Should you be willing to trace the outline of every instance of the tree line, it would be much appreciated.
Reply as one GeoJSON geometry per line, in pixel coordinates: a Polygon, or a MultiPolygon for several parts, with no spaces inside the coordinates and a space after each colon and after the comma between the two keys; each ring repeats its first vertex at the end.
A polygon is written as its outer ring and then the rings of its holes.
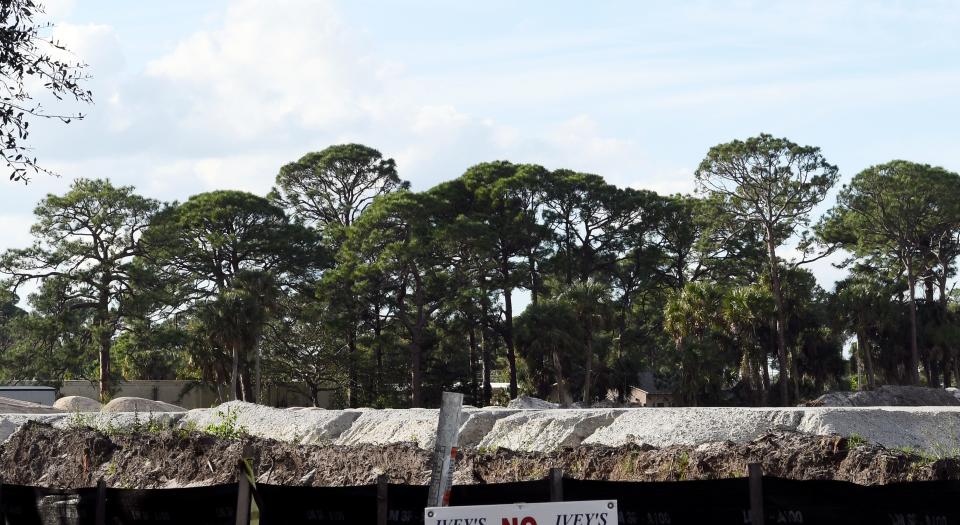
{"type": "Polygon", "coordinates": [[[493,384],[507,384],[503,397],[526,393],[570,404],[626,397],[641,373],[651,375],[683,405],[765,405],[798,403],[832,389],[868,389],[884,383],[950,386],[960,377],[958,303],[952,287],[960,245],[960,176],[943,168],[897,160],[864,169],[843,186],[827,212],[815,217],[840,175],[819,149],[764,134],[711,147],[695,172],[695,195],[668,195],[611,185],[598,175],[503,161],[482,163],[426,191],[413,192],[393,161],[369,146],[333,145],[282,167],[268,196],[225,190],[197,194],[182,202],[162,203],[105,180],[77,179],[65,195],[49,195],[36,207],[33,245],[0,255],[0,380],[33,379],[55,384],[70,378],[97,379],[103,399],[110,396],[118,379],[192,379],[218,389],[222,397],[255,401],[268,384],[293,385],[317,403],[329,391],[342,406],[426,406],[436,403],[442,390],[459,390],[478,406],[497,401],[493,384]],[[822,289],[805,265],[843,249],[848,275],[831,290],[822,289]],[[18,307],[18,294],[28,282],[36,283],[27,311],[18,307]]]}

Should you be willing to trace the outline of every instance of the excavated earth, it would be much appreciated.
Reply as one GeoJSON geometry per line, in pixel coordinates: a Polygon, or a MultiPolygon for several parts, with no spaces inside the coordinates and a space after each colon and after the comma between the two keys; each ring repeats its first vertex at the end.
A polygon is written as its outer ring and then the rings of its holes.
{"type": "MultiPolygon", "coordinates": [[[[179,430],[107,434],[86,427],[60,428],[31,421],[20,427],[0,448],[0,473],[6,483],[62,488],[90,487],[102,476],[109,486],[128,488],[161,488],[217,484],[235,481],[237,464],[241,457],[251,458],[258,482],[288,485],[334,486],[371,484],[379,474],[387,474],[391,483],[426,484],[429,478],[429,452],[414,444],[306,445],[255,437],[220,439],[208,434],[179,430]]],[[[741,477],[748,463],[761,462],[765,474],[792,479],[834,479],[866,484],[883,484],[902,481],[960,479],[960,457],[937,458],[832,435],[814,435],[780,430],[745,442],[722,441],[691,445],[652,446],[631,444],[623,446],[582,445],[543,452],[480,448],[461,451],[455,473],[455,484],[470,484],[542,479],[551,467],[562,468],[566,476],[581,479],[632,481],[660,481],[741,477]]]]}

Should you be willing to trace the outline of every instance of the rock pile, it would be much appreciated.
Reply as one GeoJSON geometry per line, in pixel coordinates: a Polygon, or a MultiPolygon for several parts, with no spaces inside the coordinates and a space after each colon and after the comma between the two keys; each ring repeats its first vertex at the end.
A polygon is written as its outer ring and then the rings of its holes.
{"type": "Polygon", "coordinates": [[[831,392],[823,395],[808,404],[812,406],[845,407],[909,406],[960,406],[960,400],[951,389],[930,388],[917,386],[895,385],[884,385],[872,390],[865,391],[831,392]]]}

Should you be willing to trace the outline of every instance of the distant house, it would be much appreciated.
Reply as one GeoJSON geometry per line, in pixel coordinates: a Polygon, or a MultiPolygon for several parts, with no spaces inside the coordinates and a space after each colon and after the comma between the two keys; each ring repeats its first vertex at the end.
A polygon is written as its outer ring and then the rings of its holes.
{"type": "MultiPolygon", "coordinates": [[[[637,375],[637,382],[635,386],[629,386],[627,391],[624,397],[626,402],[635,405],[646,407],[669,407],[674,406],[674,397],[672,391],[657,382],[652,372],[642,372],[637,375]]],[[[618,391],[611,389],[608,393],[607,398],[613,400],[617,399],[618,391]]]]}

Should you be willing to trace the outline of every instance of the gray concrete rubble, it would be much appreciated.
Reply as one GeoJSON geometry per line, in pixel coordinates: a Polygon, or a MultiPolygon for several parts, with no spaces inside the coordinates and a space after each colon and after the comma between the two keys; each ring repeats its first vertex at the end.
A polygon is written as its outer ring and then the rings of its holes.
{"type": "Polygon", "coordinates": [[[558,404],[534,397],[528,396],[520,396],[511,400],[510,400],[507,406],[508,408],[523,409],[552,409],[561,407],[558,404]]]}
{"type": "Polygon", "coordinates": [[[231,401],[214,408],[189,410],[180,420],[178,425],[182,428],[204,429],[212,425],[220,425],[226,422],[236,428],[243,427],[249,434],[259,437],[306,444],[328,444],[348,430],[360,415],[359,411],[339,410],[312,410],[308,409],[294,410],[279,409],[240,401],[231,401]]]}
{"type": "MultiPolygon", "coordinates": [[[[463,409],[460,424],[460,447],[465,448],[507,448],[523,451],[547,451],[566,446],[589,445],[619,446],[645,443],[656,446],[679,444],[695,445],[721,441],[746,442],[773,431],[789,431],[820,435],[834,434],[855,435],[887,447],[909,447],[941,455],[960,450],[960,407],[805,407],[783,408],[646,408],[624,409],[463,409]]],[[[186,412],[14,413],[0,414],[0,440],[4,440],[29,419],[61,427],[82,425],[114,430],[133,427],[150,428],[172,426],[202,430],[226,421],[256,436],[298,443],[350,445],[412,442],[425,449],[433,448],[437,422],[437,411],[429,409],[387,410],[364,409],[352,410],[277,409],[240,402],[230,402],[217,407],[186,412]]]]}
{"type": "Polygon", "coordinates": [[[648,444],[659,447],[675,444],[694,445],[707,442],[728,440],[742,442],[749,441],[775,430],[796,430],[803,417],[804,409],[732,408],[706,408],[688,407],[684,408],[650,408],[625,410],[610,424],[598,429],[584,440],[585,444],[620,446],[628,444],[648,444]]]}
{"type": "MultiPolygon", "coordinates": [[[[431,409],[387,409],[364,411],[348,430],[336,439],[335,443],[341,445],[355,445],[366,444],[379,445],[400,442],[412,442],[425,449],[433,449],[435,442],[439,411],[431,409]]],[[[494,427],[499,420],[514,414],[518,410],[502,409],[486,409],[464,408],[460,418],[459,446],[463,448],[475,448],[494,427]]]]}
{"type": "Polygon", "coordinates": [[[480,447],[491,448],[504,448],[527,451],[548,451],[552,449],[578,445],[595,432],[613,423],[618,416],[622,415],[623,410],[597,409],[551,409],[547,410],[525,410],[498,420],[491,430],[480,442],[480,447]]]}
{"type": "Polygon", "coordinates": [[[837,392],[830,392],[821,396],[809,404],[813,406],[844,407],[876,407],[899,406],[960,406],[960,399],[956,394],[956,389],[927,388],[926,387],[901,385],[883,385],[872,390],[837,392]]]}

